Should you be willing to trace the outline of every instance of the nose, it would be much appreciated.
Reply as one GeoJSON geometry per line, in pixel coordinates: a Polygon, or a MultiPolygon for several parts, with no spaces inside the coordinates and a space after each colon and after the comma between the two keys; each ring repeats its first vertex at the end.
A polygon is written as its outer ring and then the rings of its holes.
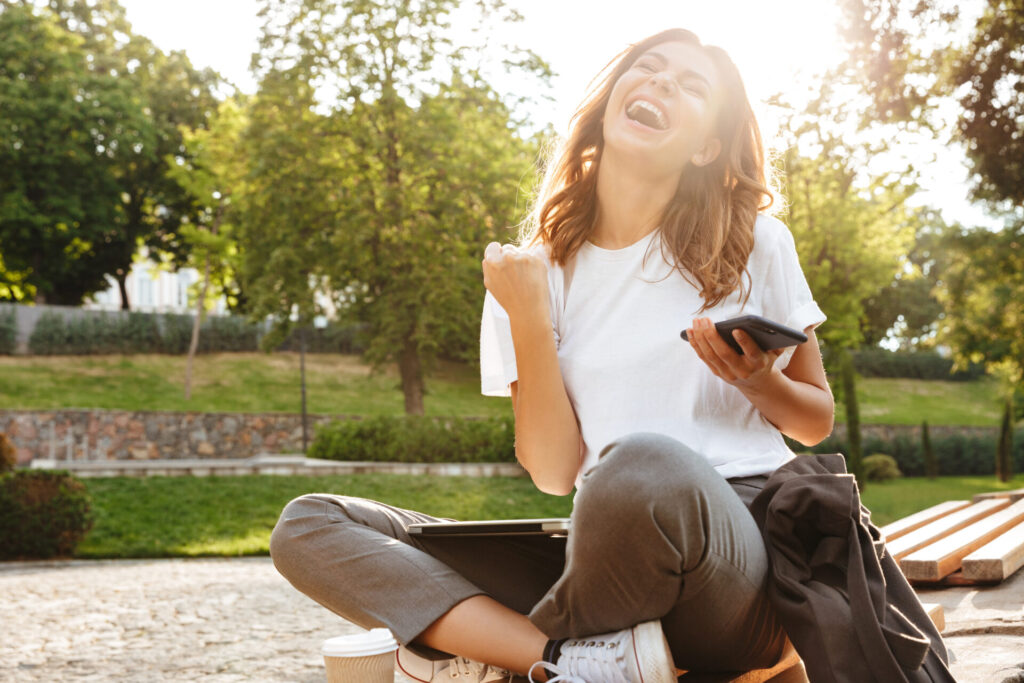
{"type": "Polygon", "coordinates": [[[667,78],[665,74],[661,72],[657,72],[651,75],[650,80],[652,86],[666,94],[671,93],[671,80],[667,78]]]}

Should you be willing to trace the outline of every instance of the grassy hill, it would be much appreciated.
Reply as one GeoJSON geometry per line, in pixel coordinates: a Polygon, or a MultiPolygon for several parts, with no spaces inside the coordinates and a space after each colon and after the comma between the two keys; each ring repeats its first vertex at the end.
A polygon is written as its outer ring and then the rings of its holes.
{"type": "MultiPolygon", "coordinates": [[[[46,409],[69,408],[137,410],[260,412],[296,412],[300,411],[299,358],[296,353],[231,353],[199,356],[195,362],[193,400],[186,402],[182,395],[185,357],[156,355],[52,357],[0,357],[0,409],[46,409]]],[[[997,425],[1000,416],[995,383],[988,380],[962,382],[872,378],[859,381],[860,414],[864,423],[918,424],[925,418],[930,424],[997,425]]],[[[403,402],[397,370],[390,368],[376,374],[356,356],[332,354],[311,354],[306,357],[308,408],[311,413],[376,415],[403,413],[403,402]]],[[[463,364],[441,363],[427,379],[426,411],[430,415],[501,415],[510,410],[509,400],[480,396],[478,369],[463,364]]],[[[837,412],[837,420],[842,421],[841,407],[837,412]]]]}

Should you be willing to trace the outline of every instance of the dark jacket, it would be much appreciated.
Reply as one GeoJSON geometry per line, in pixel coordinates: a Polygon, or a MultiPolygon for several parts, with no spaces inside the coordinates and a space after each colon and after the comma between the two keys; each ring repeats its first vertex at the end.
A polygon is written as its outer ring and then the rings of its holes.
{"type": "Polygon", "coordinates": [[[783,627],[804,662],[811,683],[879,683],[955,681],[947,668],[948,658],[942,639],[881,539],[880,531],[870,522],[868,511],[861,505],[855,478],[847,473],[842,455],[799,456],[776,470],[750,508],[766,542],[771,565],[768,592],[783,627]]]}

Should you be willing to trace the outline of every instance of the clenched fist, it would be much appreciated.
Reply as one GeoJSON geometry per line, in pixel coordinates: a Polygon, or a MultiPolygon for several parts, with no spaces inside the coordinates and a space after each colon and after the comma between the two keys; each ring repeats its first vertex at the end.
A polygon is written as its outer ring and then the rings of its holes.
{"type": "Polygon", "coordinates": [[[485,287],[488,289],[512,320],[523,319],[539,315],[548,316],[549,296],[547,273],[547,265],[541,256],[520,249],[513,245],[492,242],[486,247],[482,264],[485,287]]]}

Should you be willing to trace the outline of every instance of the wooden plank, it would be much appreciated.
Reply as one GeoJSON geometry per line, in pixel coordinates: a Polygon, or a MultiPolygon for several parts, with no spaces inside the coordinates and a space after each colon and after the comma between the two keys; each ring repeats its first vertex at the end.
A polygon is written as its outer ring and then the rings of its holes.
{"type": "Polygon", "coordinates": [[[977,502],[994,498],[1007,498],[1013,502],[1024,499],[1024,488],[1023,488],[1013,490],[989,492],[976,494],[972,497],[972,502],[977,502]]]}
{"type": "Polygon", "coordinates": [[[926,589],[935,589],[951,587],[995,585],[999,581],[984,581],[965,578],[961,569],[948,575],[937,581],[933,581],[911,580],[910,583],[916,587],[926,589]]]}
{"type": "Polygon", "coordinates": [[[1010,505],[1010,501],[1006,499],[991,499],[976,503],[940,518],[897,539],[886,545],[891,555],[898,560],[987,516],[1010,505]]]}
{"type": "Polygon", "coordinates": [[[964,558],[962,564],[965,577],[981,581],[1002,581],[1024,565],[1024,523],[1020,523],[992,541],[964,558]]]}
{"type": "Polygon", "coordinates": [[[926,580],[937,580],[957,570],[966,556],[985,545],[1024,520],[1024,499],[1002,510],[996,512],[910,554],[900,560],[900,567],[907,579],[926,580]]]}
{"type": "Polygon", "coordinates": [[[948,514],[969,506],[971,501],[961,500],[953,500],[944,502],[895,521],[885,526],[880,529],[887,543],[900,537],[924,525],[948,514]]]}
{"type": "Polygon", "coordinates": [[[922,603],[923,606],[928,616],[940,633],[945,629],[944,612],[942,605],[938,603],[922,603]]]}

